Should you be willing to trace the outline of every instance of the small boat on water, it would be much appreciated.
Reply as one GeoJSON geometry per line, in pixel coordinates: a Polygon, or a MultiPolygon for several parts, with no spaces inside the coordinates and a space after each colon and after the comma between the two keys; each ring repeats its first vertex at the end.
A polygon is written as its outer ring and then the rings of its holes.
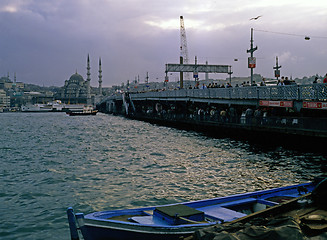
{"type": "Polygon", "coordinates": [[[313,182],[247,193],[204,200],[157,206],[132,209],[102,211],[92,213],[85,215],[82,213],[75,213],[72,207],[68,208],[67,212],[71,235],[71,239],[78,240],[81,233],[84,240],[102,240],[106,239],[119,240],[140,239],[144,240],[149,239],[180,239],[191,236],[195,231],[218,224],[229,222],[280,204],[286,201],[297,198],[305,194],[311,193],[320,181],[313,181],[313,182]]]}
{"type": "Polygon", "coordinates": [[[84,106],[83,109],[77,110],[68,110],[66,113],[70,116],[81,116],[92,115],[96,115],[98,111],[99,110],[94,110],[92,106],[84,106]]]}

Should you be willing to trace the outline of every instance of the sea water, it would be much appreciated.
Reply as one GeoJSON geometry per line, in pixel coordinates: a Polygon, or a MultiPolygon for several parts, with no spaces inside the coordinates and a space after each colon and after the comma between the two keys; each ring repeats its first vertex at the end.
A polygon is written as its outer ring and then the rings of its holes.
{"type": "Polygon", "coordinates": [[[0,113],[0,178],[1,182],[0,197],[0,240],[19,239],[30,240],[70,239],[69,229],[66,217],[66,209],[71,206],[78,212],[89,213],[95,211],[148,206],[217,197],[295,184],[309,181],[319,174],[326,172],[326,156],[316,153],[285,149],[275,144],[262,146],[226,138],[213,138],[200,133],[175,129],[100,113],[95,116],[69,116],[64,113],[0,113]]]}

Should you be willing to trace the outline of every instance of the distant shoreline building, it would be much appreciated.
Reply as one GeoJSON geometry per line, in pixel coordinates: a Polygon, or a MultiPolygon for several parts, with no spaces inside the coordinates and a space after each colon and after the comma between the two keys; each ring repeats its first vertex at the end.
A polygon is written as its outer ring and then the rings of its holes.
{"type": "Polygon", "coordinates": [[[0,89],[8,90],[12,89],[13,90],[20,89],[24,89],[25,86],[24,83],[20,82],[16,82],[16,75],[15,73],[14,80],[14,81],[11,80],[8,73],[8,75],[0,78],[0,89]]]}
{"type": "Polygon", "coordinates": [[[2,113],[3,109],[10,107],[10,95],[9,97],[3,89],[0,89],[0,113],[1,111],[2,113]]]}
{"type": "Polygon", "coordinates": [[[16,72],[14,75],[14,81],[10,80],[9,72],[8,75],[0,78],[0,111],[4,110],[2,109],[7,109],[13,106],[17,106],[20,104],[20,100],[23,94],[24,88],[25,88],[25,84],[21,82],[17,82],[16,79],[16,72]]]}

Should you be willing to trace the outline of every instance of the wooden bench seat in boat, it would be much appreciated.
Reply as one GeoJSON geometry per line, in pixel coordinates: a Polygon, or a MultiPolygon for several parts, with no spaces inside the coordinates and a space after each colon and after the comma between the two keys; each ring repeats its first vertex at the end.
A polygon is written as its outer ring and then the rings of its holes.
{"type": "Polygon", "coordinates": [[[143,224],[177,225],[192,223],[196,223],[204,221],[204,213],[196,209],[186,206],[187,205],[177,204],[179,205],[174,205],[158,207],[153,211],[153,216],[138,216],[130,218],[133,221],[143,224]]]}
{"type": "Polygon", "coordinates": [[[142,225],[170,225],[170,224],[164,221],[163,222],[160,218],[150,215],[152,216],[143,216],[131,217],[130,219],[133,221],[138,223],[142,225]]]}
{"type": "Polygon", "coordinates": [[[216,207],[218,206],[212,207],[208,206],[208,207],[201,208],[202,211],[204,211],[205,215],[210,218],[213,218],[220,221],[226,222],[227,221],[231,221],[247,215],[243,213],[242,213],[222,207],[216,207]]]}
{"type": "Polygon", "coordinates": [[[198,210],[203,211],[207,217],[211,217],[217,220],[225,222],[230,221],[246,216],[248,214],[246,214],[229,209],[227,208],[229,207],[254,203],[258,200],[254,198],[246,198],[248,199],[244,199],[233,201],[226,203],[222,204],[221,206],[213,205],[200,208],[198,208],[198,210]]]}

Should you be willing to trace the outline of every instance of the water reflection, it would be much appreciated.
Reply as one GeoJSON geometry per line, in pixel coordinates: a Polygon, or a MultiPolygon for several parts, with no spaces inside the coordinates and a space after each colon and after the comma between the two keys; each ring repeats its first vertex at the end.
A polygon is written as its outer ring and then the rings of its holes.
{"type": "Polygon", "coordinates": [[[95,117],[86,117],[78,118],[68,117],[64,114],[17,114],[2,114],[0,141],[4,144],[0,148],[1,163],[0,176],[6,186],[0,193],[0,209],[6,222],[0,222],[0,238],[5,240],[14,239],[54,239],[54,236],[69,236],[65,215],[65,207],[72,206],[79,211],[88,212],[122,208],[129,208],[209,198],[293,184],[310,180],[315,176],[326,171],[326,156],[311,152],[303,152],[276,147],[270,147],[229,139],[218,139],[199,133],[158,126],[108,115],[100,114],[95,117]],[[37,234],[41,231],[46,233],[41,237],[37,234]],[[22,221],[14,220],[22,218],[22,211],[24,214],[22,221]]]}

